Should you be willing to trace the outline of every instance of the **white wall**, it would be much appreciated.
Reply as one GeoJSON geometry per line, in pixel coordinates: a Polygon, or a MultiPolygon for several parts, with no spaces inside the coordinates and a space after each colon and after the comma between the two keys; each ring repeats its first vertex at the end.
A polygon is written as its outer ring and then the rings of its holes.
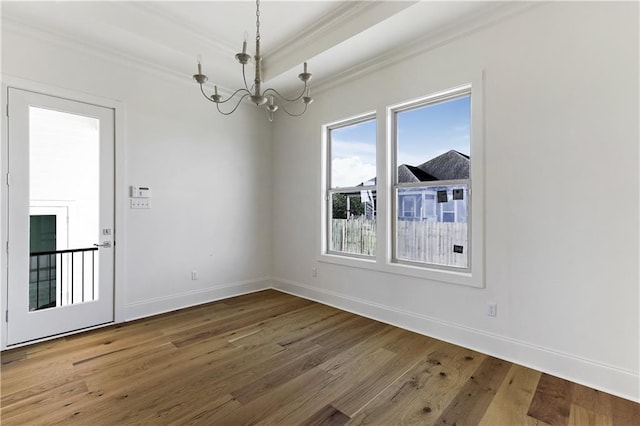
{"type": "Polygon", "coordinates": [[[373,71],[317,95],[314,104],[303,120],[281,120],[275,126],[273,159],[274,217],[274,285],[278,288],[428,334],[636,400],[640,399],[639,386],[639,212],[638,3],[570,3],[543,4],[388,68],[373,71]],[[321,124],[431,93],[463,73],[485,70],[485,289],[478,289],[317,261],[320,253],[320,195],[321,124]],[[498,317],[486,317],[486,302],[498,303],[498,317]],[[318,278],[311,278],[311,268],[318,268],[318,278]]]}
{"type": "Polygon", "coordinates": [[[117,249],[125,255],[118,283],[119,317],[126,320],[270,286],[265,279],[271,275],[271,158],[269,124],[265,117],[249,106],[243,107],[231,117],[222,117],[202,97],[196,84],[186,75],[181,79],[135,66],[128,60],[115,61],[103,55],[50,36],[45,40],[2,26],[2,72],[4,80],[15,77],[62,89],[121,101],[125,105],[124,150],[126,164],[116,171],[119,176],[124,175],[124,185],[116,197],[122,203],[116,207],[123,214],[124,222],[116,226],[117,249]],[[132,210],[127,207],[129,185],[149,186],[152,190],[152,208],[148,210],[132,210]],[[191,270],[198,271],[198,280],[191,281],[191,270]]]}

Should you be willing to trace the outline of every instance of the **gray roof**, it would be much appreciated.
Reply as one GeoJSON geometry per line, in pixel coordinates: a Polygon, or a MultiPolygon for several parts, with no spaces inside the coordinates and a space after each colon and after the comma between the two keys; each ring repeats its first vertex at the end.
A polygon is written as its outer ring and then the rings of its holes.
{"type": "Polygon", "coordinates": [[[438,180],[433,176],[417,167],[404,164],[398,167],[398,181],[401,183],[419,182],[426,181],[438,180]]]}
{"type": "Polygon", "coordinates": [[[398,167],[398,183],[422,182],[427,181],[448,180],[469,179],[470,157],[455,150],[451,150],[415,167],[404,164],[398,167]]]}
{"type": "MultiPolygon", "coordinates": [[[[470,161],[470,157],[455,150],[451,150],[417,166],[403,164],[398,167],[398,179],[399,183],[407,183],[431,181],[469,179],[470,161]]],[[[371,180],[376,183],[376,177],[371,180]]],[[[357,186],[364,186],[362,183],[357,186]]]]}
{"type": "Polygon", "coordinates": [[[433,179],[426,179],[429,180],[448,180],[469,179],[470,161],[470,157],[455,150],[451,150],[416,167],[426,174],[435,178],[433,179]]]}

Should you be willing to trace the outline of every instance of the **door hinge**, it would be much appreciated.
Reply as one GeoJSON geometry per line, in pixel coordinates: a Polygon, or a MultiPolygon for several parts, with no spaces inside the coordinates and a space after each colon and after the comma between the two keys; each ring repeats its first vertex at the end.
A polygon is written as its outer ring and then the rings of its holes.
{"type": "Polygon", "coordinates": [[[9,241],[6,241],[6,252],[8,255],[9,251],[9,241]]]}
{"type": "Polygon", "coordinates": [[[10,173],[6,173],[6,185],[9,186],[10,186],[10,173]]]}
{"type": "Polygon", "coordinates": [[[9,319],[8,314],[8,310],[6,310],[5,313],[5,321],[8,322],[8,317],[9,319]]]}
{"type": "Polygon", "coordinates": [[[6,116],[9,117],[9,106],[7,102],[6,107],[5,111],[6,109],[6,116]]]}

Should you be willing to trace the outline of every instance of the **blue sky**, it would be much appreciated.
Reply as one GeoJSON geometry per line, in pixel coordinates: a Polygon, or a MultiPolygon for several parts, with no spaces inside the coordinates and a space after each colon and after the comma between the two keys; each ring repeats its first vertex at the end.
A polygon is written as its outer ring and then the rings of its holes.
{"type": "MultiPolygon", "coordinates": [[[[449,150],[454,149],[465,154],[470,155],[469,123],[470,119],[470,97],[466,96],[448,101],[398,113],[398,165],[405,164],[417,166],[449,150]]],[[[332,130],[332,187],[356,186],[360,183],[376,176],[376,127],[375,119],[365,122],[332,130]]]]}

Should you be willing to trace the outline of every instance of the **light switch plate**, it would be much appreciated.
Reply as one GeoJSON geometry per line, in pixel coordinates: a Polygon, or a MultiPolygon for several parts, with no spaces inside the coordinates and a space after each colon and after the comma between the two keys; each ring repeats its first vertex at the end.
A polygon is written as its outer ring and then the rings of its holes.
{"type": "Polygon", "coordinates": [[[150,198],[151,196],[151,191],[149,187],[135,186],[131,186],[131,195],[130,193],[131,198],[150,198]]]}

